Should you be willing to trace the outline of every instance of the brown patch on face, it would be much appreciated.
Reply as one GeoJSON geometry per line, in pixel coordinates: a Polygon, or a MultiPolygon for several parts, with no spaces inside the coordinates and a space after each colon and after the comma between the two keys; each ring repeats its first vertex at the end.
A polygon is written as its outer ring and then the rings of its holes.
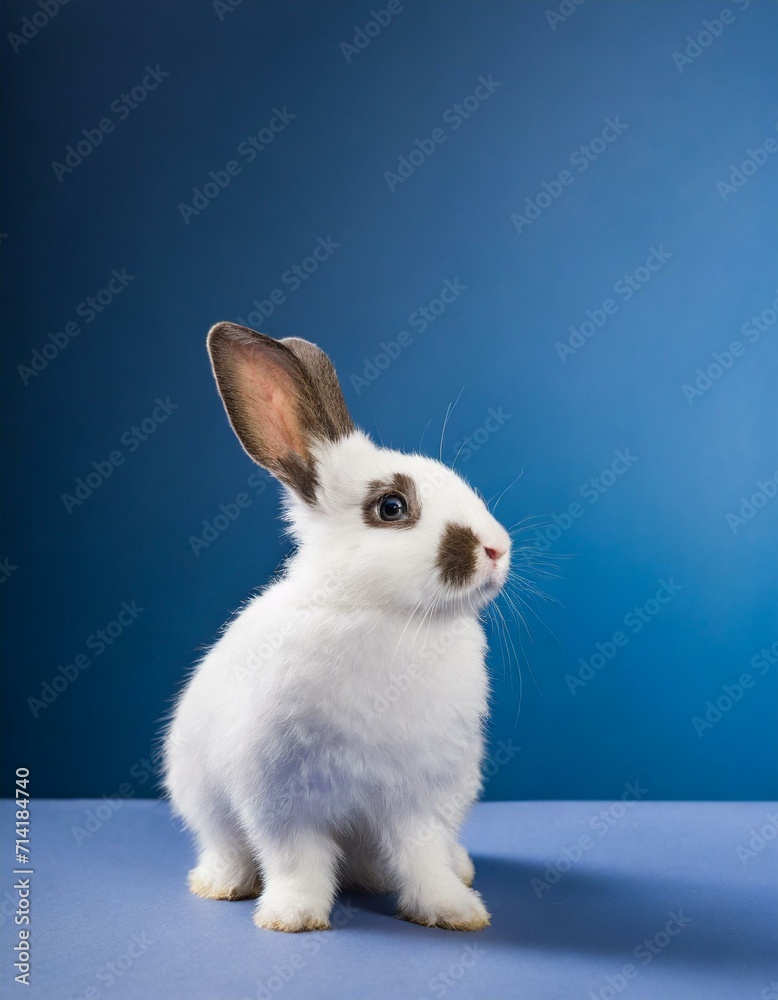
{"type": "Polygon", "coordinates": [[[369,527],[390,528],[409,528],[414,526],[418,521],[421,515],[421,507],[414,482],[407,474],[397,473],[390,477],[386,481],[376,480],[368,484],[367,494],[362,509],[363,520],[369,527]],[[381,500],[388,496],[394,494],[402,496],[406,501],[408,510],[407,515],[403,520],[395,521],[383,521],[380,517],[378,510],[381,500]]]}
{"type": "Polygon", "coordinates": [[[437,564],[444,582],[452,586],[463,586],[473,577],[476,568],[478,549],[480,545],[479,539],[469,527],[448,522],[440,543],[437,564]]]}

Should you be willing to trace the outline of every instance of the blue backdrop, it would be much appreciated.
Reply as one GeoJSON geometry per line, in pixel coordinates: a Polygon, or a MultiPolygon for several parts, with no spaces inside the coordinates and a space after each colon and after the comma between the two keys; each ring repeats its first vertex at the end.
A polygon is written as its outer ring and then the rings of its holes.
{"type": "Polygon", "coordinates": [[[30,767],[34,795],[157,795],[150,761],[156,733],[189,666],[248,592],[268,579],[283,556],[275,486],[244,456],[227,425],[207,364],[204,335],[214,320],[241,318],[272,335],[314,338],[334,357],[356,421],[400,449],[438,452],[443,417],[454,400],[442,453],[490,498],[510,485],[497,510],[507,526],[523,521],[525,542],[556,555],[561,578],[537,581],[558,604],[536,601],[525,628],[509,621],[512,646],[495,634],[488,798],[616,798],[634,789],[645,798],[765,798],[776,795],[777,580],[778,144],[778,3],[449,2],[112,2],[5,2],[3,264],[5,478],[2,582],[5,674],[4,781],[18,765],[30,767]]]}

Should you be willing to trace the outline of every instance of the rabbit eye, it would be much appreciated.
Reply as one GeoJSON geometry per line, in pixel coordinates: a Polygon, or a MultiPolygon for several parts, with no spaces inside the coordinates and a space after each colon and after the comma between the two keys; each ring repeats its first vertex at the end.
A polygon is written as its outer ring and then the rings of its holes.
{"type": "Polygon", "coordinates": [[[415,484],[411,477],[403,473],[397,473],[386,477],[369,482],[362,506],[362,520],[370,528],[410,529],[420,520],[421,508],[415,484]]]}
{"type": "Polygon", "coordinates": [[[378,511],[380,519],[385,522],[395,522],[405,520],[408,515],[408,506],[405,498],[398,494],[391,494],[383,497],[379,502],[378,511]]]}

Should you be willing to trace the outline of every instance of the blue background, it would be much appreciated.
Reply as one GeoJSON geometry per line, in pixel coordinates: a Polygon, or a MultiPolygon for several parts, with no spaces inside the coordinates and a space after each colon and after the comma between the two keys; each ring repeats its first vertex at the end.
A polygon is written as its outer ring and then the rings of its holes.
{"type": "Polygon", "coordinates": [[[386,27],[348,60],[340,46],[371,19],[371,3],[241,3],[220,17],[210,2],[70,2],[16,53],[7,37],[38,4],[4,3],[3,273],[5,468],[3,556],[14,568],[2,584],[5,676],[4,781],[16,766],[29,766],[35,795],[156,795],[144,763],[186,670],[247,593],[267,580],[283,557],[276,488],[254,472],[228,428],[207,364],[203,336],[214,320],[243,318],[278,286],[288,294],[261,327],[272,336],[300,335],[318,341],[336,361],[356,422],[400,449],[437,451],[444,416],[455,399],[442,452],[449,462],[467,436],[458,467],[489,498],[521,474],[497,509],[507,526],[531,515],[547,520],[579,501],[582,512],[552,544],[562,576],[541,584],[559,604],[537,602],[527,630],[509,625],[518,655],[503,658],[494,634],[492,741],[522,748],[489,769],[488,798],[610,798],[637,781],[647,798],[768,798],[776,794],[775,664],[758,677],[751,657],[778,640],[776,533],[778,497],[734,533],[726,518],[776,470],[776,314],[756,343],[745,342],[741,327],[776,301],[778,278],[778,152],[725,199],[716,184],[776,131],[778,3],[729,4],[734,20],[686,65],[673,60],[723,4],[587,1],[551,26],[546,2],[406,3],[386,27]],[[108,281],[113,268],[135,277],[28,385],[18,371],[108,281]],[[35,717],[28,703],[132,600],[145,610],[35,717]],[[745,355],[691,403],[681,389],[736,338],[746,343],[745,355]],[[77,167],[58,180],[51,164],[107,115],[115,127],[77,167]],[[61,497],[115,449],[125,461],[69,514],[61,497]],[[747,670],[756,683],[700,736],[691,721],[747,670]],[[392,192],[384,175],[441,125],[448,138],[392,192]],[[186,224],[179,208],[232,158],[242,171],[186,224]],[[521,234],[510,219],[567,168],[574,180],[521,234]],[[556,347],[609,297],[619,309],[563,363],[556,347]],[[242,491],[252,501],[215,541],[195,554],[190,540],[242,491]],[[630,640],[574,695],[566,680],[620,629],[630,640]],[[296,291],[282,284],[282,273],[310,254],[320,236],[340,245],[296,291]],[[250,164],[236,149],[272,119],[276,107],[296,116],[250,164]],[[109,109],[156,64],[169,75],[124,119],[109,109]],[[608,117],[629,126],[582,172],[570,156],[600,134],[608,117]],[[490,75],[500,86],[455,130],[443,115],[490,75]],[[410,315],[437,296],[446,279],[467,287],[424,332],[410,315]],[[645,262],[654,247],[672,255],[627,302],[613,288],[645,262]],[[579,492],[612,463],[618,449],[638,458],[593,504],[579,492]],[[682,588],[634,635],[624,617],[653,597],[664,579],[682,588]],[[367,386],[354,380],[403,330],[413,341],[367,386]],[[139,447],[128,442],[159,396],[178,407],[139,447]],[[499,408],[510,416],[492,433],[478,431],[499,408]]]}

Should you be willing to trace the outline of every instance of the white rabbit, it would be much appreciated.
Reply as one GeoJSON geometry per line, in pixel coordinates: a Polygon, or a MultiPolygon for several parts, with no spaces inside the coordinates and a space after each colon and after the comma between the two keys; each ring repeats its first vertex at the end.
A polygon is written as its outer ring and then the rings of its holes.
{"type": "Polygon", "coordinates": [[[326,929],[338,886],[398,892],[400,917],[426,925],[471,931],[487,926],[490,917],[472,883],[475,869],[457,834],[479,790],[488,686],[480,611],[500,590],[508,574],[510,537],[464,480],[436,460],[378,447],[351,422],[332,363],[317,346],[295,337],[279,341],[234,324],[220,323],[209,332],[208,344],[216,380],[232,425],[248,454],[285,484],[285,512],[298,548],[279,578],[245,606],[199,665],[178,701],[165,742],[166,785],[174,807],[197,837],[198,863],[188,877],[192,892],[216,900],[260,897],[253,917],[258,927],[287,931],[326,929]]]}

